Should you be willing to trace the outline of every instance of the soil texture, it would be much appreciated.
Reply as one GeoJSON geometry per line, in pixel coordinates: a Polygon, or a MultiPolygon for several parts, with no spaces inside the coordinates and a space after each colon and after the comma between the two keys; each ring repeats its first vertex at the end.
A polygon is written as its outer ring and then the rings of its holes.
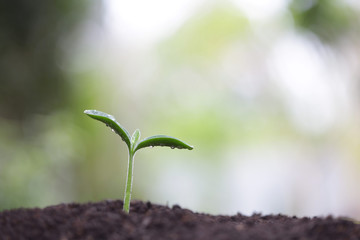
{"type": "Polygon", "coordinates": [[[7,210],[0,212],[0,240],[39,240],[44,239],[59,240],[82,239],[90,240],[101,239],[118,240],[122,239],[145,240],[159,240],[163,239],[170,240],[207,240],[212,239],[216,240],[239,239],[253,240],[288,239],[309,240],[313,239],[322,240],[351,240],[360,239],[360,225],[344,218],[325,217],[303,218],[292,217],[281,215],[267,215],[255,214],[251,216],[245,216],[241,214],[230,216],[213,215],[196,213],[176,205],[170,207],[153,204],[149,202],[133,201],[131,205],[130,214],[126,214],[122,210],[123,202],[119,200],[82,204],[74,203],[57,205],[44,208],[20,209],[7,210]]]}

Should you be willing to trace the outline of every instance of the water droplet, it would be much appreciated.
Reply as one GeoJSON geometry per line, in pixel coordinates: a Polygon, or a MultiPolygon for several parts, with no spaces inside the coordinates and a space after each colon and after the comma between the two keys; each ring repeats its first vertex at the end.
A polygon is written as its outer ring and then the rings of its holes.
{"type": "Polygon", "coordinates": [[[175,147],[176,146],[171,146],[171,149],[174,149],[175,147]]]}
{"type": "Polygon", "coordinates": [[[150,148],[151,148],[155,147],[151,145],[150,148]]]}

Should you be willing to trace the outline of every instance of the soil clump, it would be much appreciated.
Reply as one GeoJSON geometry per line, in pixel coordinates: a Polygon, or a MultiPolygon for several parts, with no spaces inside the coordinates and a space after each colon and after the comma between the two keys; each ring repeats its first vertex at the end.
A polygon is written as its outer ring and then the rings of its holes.
{"type": "Polygon", "coordinates": [[[257,240],[288,239],[327,240],[360,239],[360,225],[344,218],[325,217],[301,218],[282,215],[268,215],[254,214],[250,217],[239,214],[231,216],[213,215],[197,213],[184,209],[177,205],[170,207],[154,204],[147,202],[135,201],[131,202],[130,215],[122,211],[123,202],[119,200],[80,204],[78,203],[61,204],[44,208],[19,209],[7,210],[0,212],[0,240],[7,240],[39,240],[43,239],[60,240],[80,239],[93,240],[99,239],[120,240],[124,239],[149,240],[159,240],[163,239],[170,240],[225,240],[232,239],[257,240]]]}

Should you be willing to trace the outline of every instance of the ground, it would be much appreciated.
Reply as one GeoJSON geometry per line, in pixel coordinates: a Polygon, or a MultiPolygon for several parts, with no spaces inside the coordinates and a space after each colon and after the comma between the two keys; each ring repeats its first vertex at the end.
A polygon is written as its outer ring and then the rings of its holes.
{"type": "Polygon", "coordinates": [[[44,208],[20,209],[7,210],[0,212],[0,240],[50,239],[55,240],[84,239],[88,240],[103,239],[115,240],[120,239],[158,240],[165,239],[169,240],[176,239],[182,240],[237,239],[261,240],[274,239],[312,239],[323,240],[350,239],[360,239],[360,225],[348,219],[328,217],[300,218],[281,215],[267,215],[255,214],[251,216],[245,216],[241,214],[230,216],[212,215],[196,213],[176,205],[170,207],[153,204],[149,202],[133,201],[131,205],[130,214],[126,214],[122,210],[123,201],[118,200],[82,204],[74,203],[57,205],[44,208]]]}

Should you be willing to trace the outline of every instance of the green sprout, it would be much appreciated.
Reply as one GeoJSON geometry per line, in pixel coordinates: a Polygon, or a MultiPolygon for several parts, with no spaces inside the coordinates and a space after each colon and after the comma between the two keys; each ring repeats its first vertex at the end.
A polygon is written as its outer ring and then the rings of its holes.
{"type": "Polygon", "coordinates": [[[192,151],[193,147],[180,140],[176,138],[164,135],[157,135],[149,137],[139,141],[140,137],[140,130],[136,129],[131,137],[126,129],[119,124],[113,116],[103,112],[95,110],[86,110],[83,112],[90,117],[94,119],[102,122],[112,129],[112,131],[119,135],[126,144],[128,148],[129,152],[127,175],[123,209],[126,213],[129,213],[131,196],[132,189],[133,177],[134,158],[135,154],[138,150],[146,147],[163,146],[171,147],[172,149],[176,148],[181,149],[188,149],[192,151]]]}

